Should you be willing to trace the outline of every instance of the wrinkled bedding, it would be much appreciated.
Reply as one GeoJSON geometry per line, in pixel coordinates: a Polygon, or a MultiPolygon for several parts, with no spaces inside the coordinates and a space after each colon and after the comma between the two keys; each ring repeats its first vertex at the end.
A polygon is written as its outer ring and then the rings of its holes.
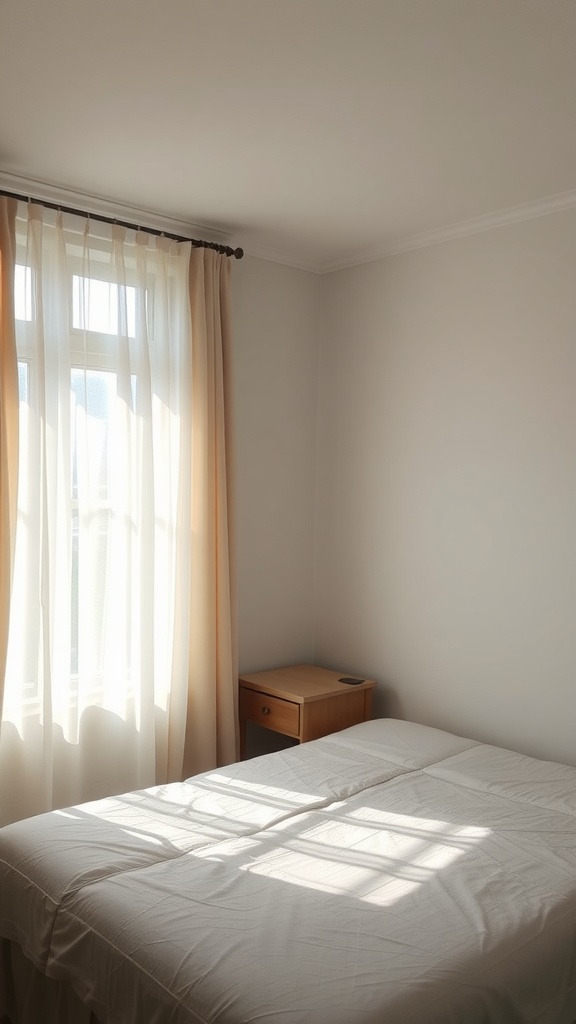
{"type": "Polygon", "coordinates": [[[382,718],[294,748],[210,772],[187,781],[38,816],[0,830],[0,936],[19,948],[38,972],[70,986],[102,1024],[464,1024],[570,1024],[576,1017],[576,769],[531,758],[412,723],[382,718]]]}

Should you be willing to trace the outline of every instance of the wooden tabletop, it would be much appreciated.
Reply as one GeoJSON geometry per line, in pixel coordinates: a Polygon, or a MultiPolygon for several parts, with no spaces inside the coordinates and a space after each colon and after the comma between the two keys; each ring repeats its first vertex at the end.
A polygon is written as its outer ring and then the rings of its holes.
{"type": "Polygon", "coordinates": [[[301,704],[319,700],[346,692],[356,692],[372,688],[376,685],[374,680],[363,680],[361,684],[352,685],[340,682],[340,677],[360,678],[353,674],[342,671],[338,672],[307,664],[300,664],[292,666],[241,675],[238,682],[243,686],[301,704]]]}

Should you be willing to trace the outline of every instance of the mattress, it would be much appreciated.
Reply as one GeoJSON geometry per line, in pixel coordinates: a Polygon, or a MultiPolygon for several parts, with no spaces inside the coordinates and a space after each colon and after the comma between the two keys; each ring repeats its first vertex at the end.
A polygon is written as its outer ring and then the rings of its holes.
{"type": "Polygon", "coordinates": [[[570,1023],[576,1019],[576,769],[535,759],[412,723],[382,718],[294,748],[210,772],[179,784],[133,793],[40,816],[0,829],[0,936],[17,946],[40,973],[70,986],[102,1024],[451,1024],[570,1023]]]}

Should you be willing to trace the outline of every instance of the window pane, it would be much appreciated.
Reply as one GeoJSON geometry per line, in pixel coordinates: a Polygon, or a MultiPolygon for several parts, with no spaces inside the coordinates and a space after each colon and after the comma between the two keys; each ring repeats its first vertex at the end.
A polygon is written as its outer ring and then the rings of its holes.
{"type": "Polygon", "coordinates": [[[96,279],[73,275],[73,328],[106,334],[135,337],[136,288],[129,286],[124,286],[96,279]]]}
{"type": "Polygon", "coordinates": [[[31,268],[16,263],[15,269],[14,284],[15,318],[22,321],[32,321],[32,272],[31,268]]]}
{"type": "Polygon", "coordinates": [[[20,403],[29,404],[29,367],[27,362],[18,361],[18,373],[19,395],[19,399],[20,403]]]}
{"type": "MultiPolygon", "coordinates": [[[[92,369],[72,368],[70,377],[72,409],[71,425],[72,521],[71,604],[71,674],[76,676],[88,654],[92,673],[96,675],[102,671],[101,633],[103,628],[108,565],[110,478],[115,451],[111,436],[111,415],[117,396],[117,376],[114,372],[92,369]]],[[[99,698],[96,692],[92,696],[95,701],[99,698]]]]}
{"type": "Polygon", "coordinates": [[[71,373],[72,413],[72,495],[75,500],[78,496],[78,472],[89,467],[79,467],[79,443],[87,444],[87,449],[81,449],[89,458],[91,486],[96,484],[98,494],[101,499],[106,499],[108,492],[108,445],[109,411],[116,394],[117,382],[116,374],[112,372],[89,369],[72,368],[71,373]],[[84,424],[81,442],[77,435],[80,416],[84,424]]]}

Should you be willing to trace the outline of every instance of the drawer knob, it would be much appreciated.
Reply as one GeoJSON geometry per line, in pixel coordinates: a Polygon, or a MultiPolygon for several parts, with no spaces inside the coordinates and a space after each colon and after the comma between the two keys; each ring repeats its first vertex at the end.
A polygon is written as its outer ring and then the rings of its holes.
{"type": "Polygon", "coordinates": [[[261,711],[263,715],[267,715],[270,714],[270,708],[266,706],[261,707],[261,711]]]}

